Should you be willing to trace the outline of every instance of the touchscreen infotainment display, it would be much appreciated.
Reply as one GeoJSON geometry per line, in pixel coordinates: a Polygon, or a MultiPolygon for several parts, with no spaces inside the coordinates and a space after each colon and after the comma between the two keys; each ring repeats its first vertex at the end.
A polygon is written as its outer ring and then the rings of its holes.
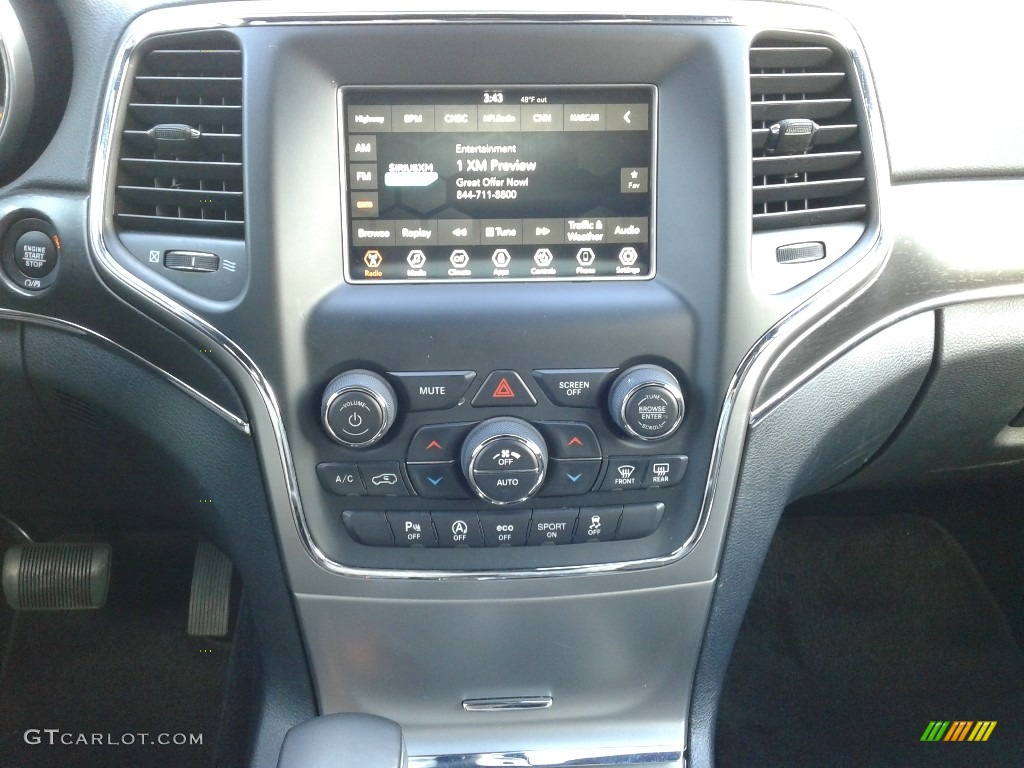
{"type": "Polygon", "coordinates": [[[655,92],[652,86],[518,87],[342,88],[340,92],[347,280],[354,283],[568,280],[634,280],[654,277],[653,215],[655,92]]]}

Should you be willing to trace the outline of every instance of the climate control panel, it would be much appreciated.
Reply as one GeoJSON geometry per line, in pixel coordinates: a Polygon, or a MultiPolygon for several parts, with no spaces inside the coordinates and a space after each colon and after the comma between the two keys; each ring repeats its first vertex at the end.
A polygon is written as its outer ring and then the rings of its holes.
{"type": "Polygon", "coordinates": [[[320,460],[315,469],[321,485],[336,502],[344,529],[353,541],[369,547],[480,548],[627,541],[652,535],[665,516],[667,490],[683,482],[689,460],[676,436],[687,410],[679,379],[663,367],[650,364],[619,368],[537,369],[528,374],[499,368],[479,377],[474,371],[390,372],[384,375],[365,369],[348,370],[332,378],[321,398],[320,418],[325,434],[348,454],[343,460],[320,460]],[[454,410],[472,418],[456,420],[441,415],[454,410]]]}

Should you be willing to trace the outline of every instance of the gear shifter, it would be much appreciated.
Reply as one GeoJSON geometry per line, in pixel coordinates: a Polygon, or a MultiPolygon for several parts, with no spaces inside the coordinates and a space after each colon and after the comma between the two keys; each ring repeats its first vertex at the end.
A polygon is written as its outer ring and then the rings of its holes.
{"type": "Polygon", "coordinates": [[[351,713],[327,715],[315,718],[290,729],[285,738],[279,759],[278,768],[407,768],[407,757],[401,727],[391,720],[369,714],[351,713]]]}

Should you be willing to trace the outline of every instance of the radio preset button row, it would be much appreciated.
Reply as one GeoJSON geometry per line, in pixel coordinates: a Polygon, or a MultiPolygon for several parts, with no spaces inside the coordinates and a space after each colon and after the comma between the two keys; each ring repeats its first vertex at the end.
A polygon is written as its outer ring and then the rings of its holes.
{"type": "Polygon", "coordinates": [[[445,512],[380,512],[347,510],[342,513],[343,524],[353,538],[364,545],[379,547],[396,547],[450,548],[508,547],[573,544],[630,540],[649,536],[657,529],[664,515],[664,503],[642,504],[469,513],[445,512]]]}

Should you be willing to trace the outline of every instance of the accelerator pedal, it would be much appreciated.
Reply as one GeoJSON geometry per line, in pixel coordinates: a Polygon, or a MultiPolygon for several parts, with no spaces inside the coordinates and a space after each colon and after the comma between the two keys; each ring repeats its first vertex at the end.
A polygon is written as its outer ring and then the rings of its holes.
{"type": "Polygon", "coordinates": [[[214,637],[226,637],[229,632],[233,565],[229,558],[212,544],[202,540],[198,546],[194,565],[189,607],[188,626],[187,631],[189,636],[214,637]]]}
{"type": "Polygon", "coordinates": [[[48,544],[26,544],[11,546],[5,553],[2,569],[2,588],[8,604],[16,610],[77,610],[101,608],[106,601],[110,575],[111,547],[106,543],[52,543],[48,544]]]}

